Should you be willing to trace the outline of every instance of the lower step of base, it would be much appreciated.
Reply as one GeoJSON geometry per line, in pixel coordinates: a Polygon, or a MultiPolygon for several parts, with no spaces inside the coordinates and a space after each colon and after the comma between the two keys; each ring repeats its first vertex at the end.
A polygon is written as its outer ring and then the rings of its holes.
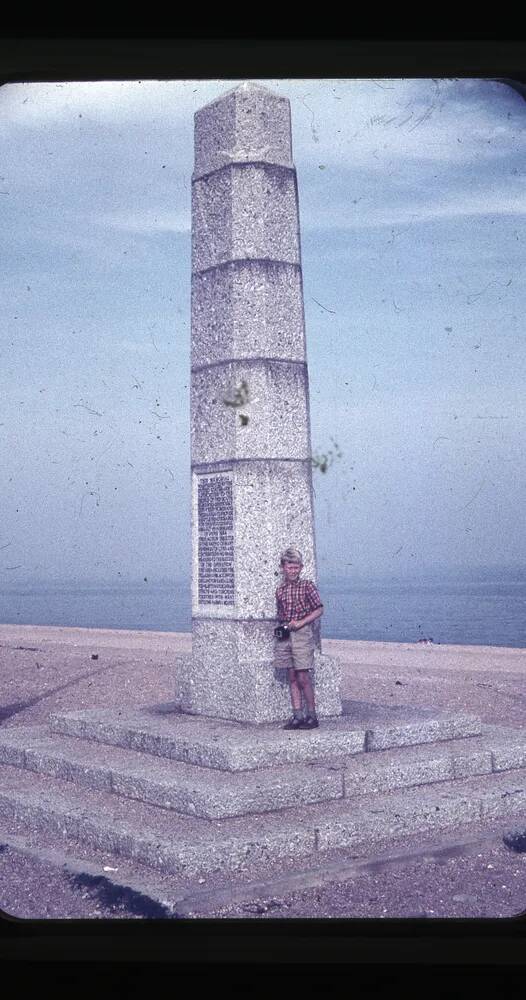
{"type": "Polygon", "coordinates": [[[467,824],[508,818],[526,812],[526,769],[448,782],[380,795],[368,801],[362,797],[289,810],[284,814],[272,814],[214,821],[197,820],[142,803],[119,799],[106,793],[77,788],[66,781],[39,776],[5,765],[0,767],[0,819],[15,822],[29,830],[41,830],[66,842],[76,842],[108,852],[111,856],[129,858],[154,869],[190,879],[219,872],[234,873],[249,868],[254,872],[269,865],[303,859],[336,849],[348,850],[398,837],[443,832],[467,824]]]}
{"type": "MultiPolygon", "coordinates": [[[[422,862],[431,866],[474,855],[484,855],[501,846],[508,827],[504,821],[494,821],[472,827],[458,827],[454,832],[420,835],[379,843],[371,850],[365,846],[352,852],[333,852],[304,859],[304,864],[270,872],[258,880],[246,872],[234,876],[204,877],[191,881],[160,873],[123,858],[115,859],[111,865],[105,855],[78,845],[57,846],[52,836],[23,835],[6,825],[0,826],[0,850],[7,860],[18,854],[65,877],[72,887],[104,905],[116,907],[115,916],[174,919],[189,917],[221,916],[222,909],[246,904],[251,912],[261,913],[260,902],[266,900],[271,907],[295,893],[314,888],[322,889],[335,883],[351,882],[369,875],[401,871],[422,862]]],[[[8,892],[3,894],[5,913],[24,918],[24,902],[17,887],[11,901],[8,892]]],[[[31,916],[38,919],[48,917],[50,901],[54,918],[75,917],[75,913],[62,913],[57,910],[55,901],[43,896],[39,901],[41,911],[31,916]]],[[[515,817],[512,826],[526,831],[526,814],[515,817]]],[[[351,908],[346,916],[354,916],[351,908]]]]}

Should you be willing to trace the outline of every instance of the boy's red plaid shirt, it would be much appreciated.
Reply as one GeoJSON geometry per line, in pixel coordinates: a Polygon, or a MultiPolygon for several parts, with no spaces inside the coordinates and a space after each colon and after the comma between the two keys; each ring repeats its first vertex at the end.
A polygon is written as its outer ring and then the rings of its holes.
{"type": "Polygon", "coordinates": [[[284,622],[301,619],[317,608],[323,607],[317,588],[310,580],[299,580],[283,583],[276,591],[277,614],[279,621],[284,622]]]}

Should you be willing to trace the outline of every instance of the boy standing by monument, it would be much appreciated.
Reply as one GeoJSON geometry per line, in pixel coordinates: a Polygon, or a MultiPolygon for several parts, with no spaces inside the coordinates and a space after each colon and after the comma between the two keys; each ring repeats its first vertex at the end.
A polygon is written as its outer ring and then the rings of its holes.
{"type": "Polygon", "coordinates": [[[293,713],[292,717],[283,729],[312,729],[318,727],[314,693],[310,673],[314,665],[314,640],[312,623],[323,614],[323,606],[317,588],[311,580],[300,579],[303,562],[302,555],[297,549],[290,547],[282,553],[280,561],[285,582],[276,591],[277,614],[279,625],[276,631],[275,650],[275,667],[287,668],[293,713]],[[306,715],[302,710],[302,693],[305,701],[306,715]]]}

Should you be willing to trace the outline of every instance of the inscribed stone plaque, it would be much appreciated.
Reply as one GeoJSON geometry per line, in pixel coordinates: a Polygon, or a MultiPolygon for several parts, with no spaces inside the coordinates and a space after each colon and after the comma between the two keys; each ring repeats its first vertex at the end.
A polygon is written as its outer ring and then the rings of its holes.
{"type": "Polygon", "coordinates": [[[234,555],[232,479],[229,473],[198,475],[197,480],[198,557],[198,604],[227,605],[234,605],[234,555]]]}

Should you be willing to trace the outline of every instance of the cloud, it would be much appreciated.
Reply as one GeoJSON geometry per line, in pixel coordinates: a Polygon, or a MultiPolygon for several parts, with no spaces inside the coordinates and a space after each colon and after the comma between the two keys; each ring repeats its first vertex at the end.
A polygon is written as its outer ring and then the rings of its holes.
{"type": "Polygon", "coordinates": [[[140,355],[152,355],[160,349],[155,346],[152,340],[147,340],[135,341],[128,339],[120,339],[115,341],[114,340],[112,347],[114,351],[121,350],[140,355]]]}
{"type": "MultiPolygon", "coordinates": [[[[423,154],[434,161],[468,162],[497,126],[501,131],[483,152],[489,157],[504,152],[507,141],[524,128],[524,101],[511,88],[493,81],[467,80],[285,80],[256,81],[291,100],[294,153],[301,158],[314,161],[322,155],[325,163],[340,161],[343,157],[358,165],[374,153],[380,158],[403,155],[407,159],[420,159],[423,154]]],[[[0,90],[0,110],[4,124],[24,125],[30,128],[52,126],[126,126],[130,129],[149,123],[161,132],[176,129],[192,143],[193,115],[198,108],[235,87],[239,80],[152,81],[55,82],[6,84],[0,90]]]]}
{"type": "Polygon", "coordinates": [[[223,87],[223,81],[110,81],[47,83],[27,83],[5,84],[0,90],[0,107],[4,122],[35,126],[64,122],[77,122],[81,116],[86,123],[127,123],[149,119],[164,120],[168,123],[191,120],[194,111],[202,104],[217,97],[223,87]]]}
{"type": "Polygon", "coordinates": [[[90,220],[95,223],[119,230],[138,233],[165,232],[190,233],[191,225],[190,211],[186,212],[182,209],[178,211],[168,211],[164,209],[152,210],[140,213],[106,213],[95,216],[90,220]]]}
{"type": "Polygon", "coordinates": [[[491,81],[400,80],[396,81],[358,81],[328,82],[303,82],[304,94],[297,83],[291,90],[295,158],[324,165],[346,162],[358,168],[367,164],[388,169],[400,161],[460,165],[498,159],[517,151],[524,138],[526,120],[523,100],[509,88],[491,81]]]}
{"type": "MultiPolygon", "coordinates": [[[[415,192],[414,199],[390,202],[385,193],[360,197],[356,202],[350,195],[347,200],[340,197],[328,200],[324,205],[310,204],[300,213],[303,229],[331,230],[364,229],[385,226],[412,226],[431,221],[483,216],[520,216],[526,214],[526,191],[502,187],[475,190],[467,186],[433,198],[432,190],[426,199],[422,192],[415,192]]],[[[350,194],[354,190],[350,184],[350,194]]]]}

